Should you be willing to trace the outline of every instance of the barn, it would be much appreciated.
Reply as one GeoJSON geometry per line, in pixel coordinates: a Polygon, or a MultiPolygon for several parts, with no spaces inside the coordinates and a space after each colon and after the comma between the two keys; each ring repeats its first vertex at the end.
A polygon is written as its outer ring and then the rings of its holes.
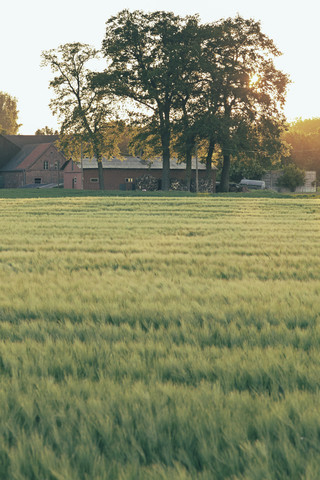
{"type": "MultiPolygon", "coordinates": [[[[103,159],[102,162],[104,178],[104,185],[106,190],[133,190],[141,187],[141,177],[148,177],[154,180],[153,185],[157,182],[157,188],[161,189],[162,165],[161,159],[147,160],[129,155],[125,155],[121,158],[103,159]]],[[[64,184],[64,188],[72,189],[99,190],[98,165],[95,159],[90,160],[86,158],[80,164],[70,160],[63,166],[64,184]]],[[[185,181],[186,169],[185,163],[180,163],[173,158],[170,162],[170,175],[171,185],[185,181]]],[[[206,166],[198,162],[198,177],[201,185],[207,178],[206,166]]],[[[216,173],[215,167],[210,174],[210,182],[215,187],[216,173]]],[[[193,158],[192,167],[192,178],[195,182],[196,174],[196,160],[193,158]]]]}

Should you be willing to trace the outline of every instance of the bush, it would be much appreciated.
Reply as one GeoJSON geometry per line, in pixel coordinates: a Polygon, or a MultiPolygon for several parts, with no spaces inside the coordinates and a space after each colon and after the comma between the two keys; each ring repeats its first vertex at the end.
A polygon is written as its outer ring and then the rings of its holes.
{"type": "Polygon", "coordinates": [[[277,182],[277,186],[286,188],[290,189],[293,193],[297,187],[304,185],[305,179],[305,172],[294,164],[290,164],[285,166],[283,170],[283,175],[279,178],[277,182]]]}

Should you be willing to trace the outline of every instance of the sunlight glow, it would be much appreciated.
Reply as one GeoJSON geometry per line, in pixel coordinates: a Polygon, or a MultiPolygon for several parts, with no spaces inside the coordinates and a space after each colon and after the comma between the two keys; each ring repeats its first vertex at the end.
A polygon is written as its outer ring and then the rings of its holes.
{"type": "Polygon", "coordinates": [[[258,74],[254,74],[252,75],[251,76],[249,82],[249,86],[250,88],[258,86],[260,80],[260,76],[258,74]]]}

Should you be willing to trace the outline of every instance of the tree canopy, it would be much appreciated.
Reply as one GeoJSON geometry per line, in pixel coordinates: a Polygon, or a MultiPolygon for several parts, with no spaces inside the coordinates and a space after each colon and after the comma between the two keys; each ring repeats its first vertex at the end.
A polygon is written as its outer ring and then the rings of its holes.
{"type": "Polygon", "coordinates": [[[272,40],[262,33],[259,22],[238,16],[234,19],[230,18],[205,26],[208,32],[208,38],[202,50],[201,67],[203,72],[205,89],[203,99],[203,124],[202,135],[208,137],[209,145],[219,144],[223,157],[221,184],[221,191],[228,191],[230,163],[231,155],[235,158],[244,154],[249,157],[269,157],[281,151],[281,143],[280,136],[285,124],[285,118],[282,112],[288,80],[287,76],[275,68],[273,58],[280,55],[272,40]]]}
{"type": "Polygon", "coordinates": [[[88,62],[98,57],[98,52],[87,45],[77,43],[62,45],[57,49],[43,53],[43,65],[49,65],[56,75],[50,84],[56,94],[50,105],[61,121],[61,132],[87,143],[98,162],[100,184],[103,188],[101,159],[103,155],[116,153],[116,123],[114,112],[122,105],[131,124],[140,129],[136,144],[141,145],[143,138],[145,143],[144,151],[162,156],[163,164],[162,189],[167,190],[170,184],[170,159],[173,153],[186,162],[186,182],[190,185],[192,156],[200,143],[205,162],[209,176],[214,152],[221,151],[222,159],[221,187],[224,192],[228,190],[231,160],[246,157],[257,163],[271,165],[275,158],[280,158],[283,148],[281,135],[285,126],[283,111],[288,77],[274,66],[274,60],[280,53],[271,39],[262,33],[260,23],[253,20],[239,17],[224,19],[211,24],[201,24],[197,15],[182,17],[169,12],[159,11],[148,13],[124,10],[106,21],[106,32],[102,44],[102,52],[106,66],[104,72],[92,72],[88,67],[88,62]],[[115,98],[118,103],[114,108],[115,98]]]}
{"type": "Polygon", "coordinates": [[[182,18],[166,12],[156,12],[148,14],[139,11],[131,12],[124,10],[107,22],[106,34],[103,43],[103,52],[108,61],[108,68],[100,80],[122,98],[129,98],[146,107],[152,127],[158,130],[161,139],[163,163],[163,188],[168,188],[169,162],[172,146],[172,133],[175,132],[178,151],[183,152],[187,163],[187,175],[191,168],[191,156],[197,141],[204,138],[208,141],[207,165],[209,169],[215,145],[219,144],[224,158],[222,170],[222,190],[228,190],[230,158],[246,152],[265,157],[281,152],[280,135],[284,127],[285,119],[282,112],[288,80],[287,76],[275,68],[273,58],[280,55],[272,40],[262,33],[259,22],[238,16],[210,24],[201,25],[197,16],[182,18]]]}
{"type": "MultiPolygon", "coordinates": [[[[129,99],[139,106],[140,121],[149,127],[149,131],[159,135],[162,151],[163,167],[162,186],[164,190],[169,188],[170,152],[172,129],[176,105],[186,86],[195,70],[194,60],[198,42],[198,20],[196,16],[183,18],[168,12],[159,11],[151,13],[124,10],[107,21],[102,50],[108,62],[108,67],[103,75],[98,76],[97,80],[100,85],[112,90],[119,98],[129,99]]],[[[133,109],[131,113],[138,112],[133,109]]]]}
{"type": "Polygon", "coordinates": [[[21,124],[18,123],[17,99],[8,94],[4,92],[0,92],[0,133],[2,134],[13,135],[17,134],[21,124]]]}
{"type": "Polygon", "coordinates": [[[47,126],[44,127],[36,130],[35,135],[57,135],[59,134],[58,130],[56,130],[47,126]]]}

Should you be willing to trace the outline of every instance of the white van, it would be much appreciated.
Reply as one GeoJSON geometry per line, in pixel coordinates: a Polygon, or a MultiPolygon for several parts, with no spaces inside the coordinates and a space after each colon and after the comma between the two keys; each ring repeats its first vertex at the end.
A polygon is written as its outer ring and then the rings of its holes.
{"type": "Polygon", "coordinates": [[[261,180],[254,180],[242,179],[240,182],[239,186],[245,186],[249,189],[265,189],[265,182],[261,180]]]}

